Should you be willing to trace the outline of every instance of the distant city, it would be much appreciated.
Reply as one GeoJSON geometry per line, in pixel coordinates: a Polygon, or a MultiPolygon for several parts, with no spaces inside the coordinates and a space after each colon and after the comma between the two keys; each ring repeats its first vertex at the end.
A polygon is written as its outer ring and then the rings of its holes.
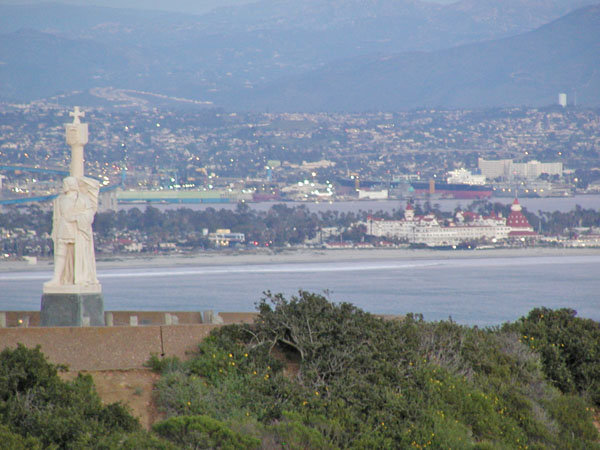
{"type": "MultiPolygon", "coordinates": [[[[594,109],[567,107],[558,104],[544,108],[516,108],[473,110],[419,110],[395,113],[231,113],[220,109],[132,111],[86,109],[86,120],[90,127],[90,139],[86,149],[86,173],[100,180],[105,189],[96,228],[99,252],[177,251],[224,246],[315,245],[321,246],[418,245],[430,246],[539,244],[596,245],[598,231],[596,217],[558,227],[566,218],[529,216],[523,229],[506,227],[511,210],[479,206],[480,211],[463,211],[461,220],[436,211],[435,201],[452,198],[493,203],[495,198],[558,197],[600,193],[599,112],[594,109]],[[291,211],[304,202],[328,203],[388,199],[424,207],[419,216],[430,218],[411,221],[412,234],[407,234],[405,225],[388,222],[388,227],[406,230],[386,233],[373,225],[386,220],[407,220],[402,207],[396,217],[356,215],[333,219],[322,215],[299,232],[283,210],[277,212],[278,220],[295,229],[280,235],[272,230],[275,225],[255,211],[253,221],[265,223],[262,231],[238,220],[194,217],[192,229],[160,239],[157,229],[138,228],[121,220],[121,227],[107,228],[105,219],[116,211],[155,204],[192,205],[206,204],[214,206],[260,202],[293,202],[291,211]],[[517,239],[508,239],[512,232],[530,233],[517,239]],[[415,226],[428,223],[427,233],[415,226]],[[432,231],[442,237],[431,239],[432,231]],[[550,232],[551,240],[541,238],[550,232]]],[[[68,168],[69,151],[64,141],[64,123],[68,121],[67,110],[53,103],[2,104],[1,108],[0,164],[1,202],[5,211],[37,202],[46,210],[68,168]]],[[[5,254],[49,254],[51,246],[41,237],[49,232],[49,211],[27,230],[6,218],[2,224],[5,254]]]]}
{"type": "MultiPolygon", "coordinates": [[[[476,110],[420,110],[396,113],[315,114],[307,113],[230,113],[217,109],[202,109],[196,112],[171,110],[120,112],[98,109],[88,110],[86,119],[90,126],[90,141],[86,149],[86,172],[101,179],[105,185],[121,184],[124,192],[117,197],[122,201],[149,200],[187,202],[199,201],[318,200],[333,200],[359,198],[404,198],[411,195],[411,182],[436,180],[439,196],[457,196],[458,192],[444,193],[441,185],[445,182],[491,186],[495,195],[514,196],[516,188],[520,196],[561,196],[600,191],[600,134],[600,114],[597,109],[554,107],[542,109],[522,108],[476,110]]],[[[40,103],[29,105],[0,105],[0,164],[7,166],[3,171],[2,199],[51,194],[68,165],[68,153],[64,140],[63,122],[67,121],[66,108],[40,103]]],[[[428,185],[421,194],[436,196],[436,188],[428,185]]]]}

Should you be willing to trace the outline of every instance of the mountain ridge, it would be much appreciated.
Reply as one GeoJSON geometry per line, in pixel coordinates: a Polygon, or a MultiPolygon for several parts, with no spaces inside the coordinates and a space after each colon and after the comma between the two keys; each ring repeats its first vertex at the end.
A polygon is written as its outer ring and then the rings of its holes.
{"type": "Polygon", "coordinates": [[[88,89],[105,86],[141,90],[211,102],[237,108],[238,100],[251,99],[252,93],[269,85],[281,85],[291,77],[313,77],[330,63],[343,68],[352,58],[371,58],[375,55],[385,55],[389,59],[402,52],[415,51],[434,51],[487,40],[513,34],[516,29],[528,28],[561,10],[590,0],[571,0],[567,2],[532,0],[487,0],[480,2],[465,0],[448,5],[439,5],[413,0],[403,0],[401,9],[395,0],[373,0],[371,10],[358,0],[309,0],[299,3],[288,0],[264,0],[255,4],[223,8],[201,16],[159,12],[144,12],[95,7],[73,7],[51,3],[38,11],[31,7],[0,6],[0,30],[9,31],[20,25],[28,30],[16,34],[6,33],[0,35],[0,99],[15,101],[29,100],[51,96],[69,89],[88,89]],[[261,17],[268,5],[275,4],[281,8],[261,17]],[[541,12],[535,20],[524,19],[519,25],[520,16],[531,16],[533,11],[541,12]],[[285,17],[290,4],[299,12],[285,17]],[[57,45],[57,38],[63,39],[64,49],[57,45]],[[495,29],[487,27],[490,21],[496,21],[495,29]],[[98,51],[100,56],[93,61],[93,52],[98,51]],[[526,14],[518,8],[525,4],[526,14]]]}
{"type": "Polygon", "coordinates": [[[499,40],[473,44],[432,52],[409,52],[396,55],[372,55],[339,61],[307,74],[278,81],[261,88],[241,105],[262,109],[324,110],[325,106],[334,110],[403,109],[418,107],[479,107],[521,105],[543,105],[555,102],[558,92],[579,90],[579,99],[584,104],[600,104],[600,5],[579,9],[558,20],[525,34],[499,40]]]}

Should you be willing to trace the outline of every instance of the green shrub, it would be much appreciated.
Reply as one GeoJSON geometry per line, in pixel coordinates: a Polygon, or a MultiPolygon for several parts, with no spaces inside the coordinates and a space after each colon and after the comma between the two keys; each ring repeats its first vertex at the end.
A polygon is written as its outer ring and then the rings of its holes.
{"type": "Polygon", "coordinates": [[[180,448],[167,440],[146,432],[138,431],[139,432],[127,433],[112,433],[109,435],[103,437],[96,443],[95,448],[98,450],[112,450],[116,449],[123,450],[177,450],[180,448]]]}
{"type": "Polygon", "coordinates": [[[160,357],[156,354],[152,354],[148,361],[143,365],[156,373],[162,374],[175,371],[182,365],[178,357],[160,357]]]}
{"type": "Polygon", "coordinates": [[[257,439],[249,436],[244,436],[233,431],[222,422],[216,420],[206,416],[182,416],[180,417],[172,417],[153,426],[153,430],[161,436],[176,444],[179,448],[188,449],[195,449],[246,450],[259,448],[261,442],[257,439]]]}
{"type": "Polygon", "coordinates": [[[17,394],[22,394],[34,389],[40,389],[44,390],[53,389],[58,381],[57,372],[58,367],[47,363],[45,357],[38,347],[34,349],[29,349],[22,345],[18,345],[15,349],[6,348],[0,354],[0,400],[6,401],[10,398],[17,394]]]}
{"type": "Polygon", "coordinates": [[[536,308],[525,317],[513,324],[505,325],[505,329],[515,330],[519,333],[521,341],[525,343],[533,350],[540,355],[545,375],[564,393],[579,393],[587,397],[598,406],[600,406],[600,324],[589,319],[577,318],[575,310],[567,309],[551,310],[547,308],[536,308]]]}
{"type": "Polygon", "coordinates": [[[268,448],[301,449],[321,449],[325,450],[335,448],[316,430],[307,426],[300,421],[291,421],[285,420],[276,423],[267,428],[262,439],[263,444],[268,448]]]}
{"type": "Polygon", "coordinates": [[[0,424],[0,439],[1,447],[5,450],[41,450],[44,448],[39,440],[33,437],[24,437],[11,431],[6,425],[0,424]]]}
{"type": "Polygon", "coordinates": [[[259,438],[267,448],[370,448],[487,449],[578,448],[599,449],[598,436],[584,402],[575,403],[543,379],[541,358],[534,349],[519,342],[519,330],[510,327],[488,330],[462,326],[449,321],[429,323],[412,314],[399,321],[385,321],[346,303],[334,304],[322,296],[302,291],[289,299],[268,293],[258,306],[259,314],[253,325],[233,325],[216,329],[199,346],[193,358],[163,375],[157,386],[158,406],[170,416],[208,416],[243,435],[259,438]]]}
{"type": "Polygon", "coordinates": [[[48,363],[39,348],[29,349],[20,345],[15,349],[6,349],[0,352],[0,423],[4,424],[13,434],[22,436],[25,443],[39,441],[43,448],[96,448],[103,437],[115,433],[126,434],[140,431],[140,426],[137,420],[131,416],[125,407],[119,404],[103,405],[94,388],[91,376],[79,375],[76,379],[66,382],[59,378],[56,366],[48,363]]]}
{"type": "Polygon", "coordinates": [[[559,425],[561,437],[564,443],[562,448],[567,449],[585,449],[585,441],[598,441],[598,433],[592,422],[588,419],[590,415],[583,399],[574,395],[564,395],[559,397],[549,405],[550,413],[559,425]]]}

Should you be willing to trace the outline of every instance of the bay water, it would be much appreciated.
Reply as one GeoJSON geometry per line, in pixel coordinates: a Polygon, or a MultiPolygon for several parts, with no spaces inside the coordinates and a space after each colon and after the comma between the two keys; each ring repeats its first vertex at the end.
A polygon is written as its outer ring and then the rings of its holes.
{"type": "MultiPolygon", "coordinates": [[[[102,285],[106,310],[202,311],[253,311],[266,290],[291,296],[300,289],[325,294],[334,302],[349,302],[369,312],[380,314],[422,313],[426,320],[444,320],[450,318],[459,323],[483,326],[497,325],[507,321],[514,321],[535,307],[572,308],[581,316],[600,321],[600,255],[575,255],[571,256],[544,256],[509,258],[497,257],[396,260],[199,266],[168,266],[168,259],[161,267],[98,269],[98,277],[102,285]]],[[[39,310],[43,282],[51,278],[50,271],[0,272],[0,310],[39,310]]]]}

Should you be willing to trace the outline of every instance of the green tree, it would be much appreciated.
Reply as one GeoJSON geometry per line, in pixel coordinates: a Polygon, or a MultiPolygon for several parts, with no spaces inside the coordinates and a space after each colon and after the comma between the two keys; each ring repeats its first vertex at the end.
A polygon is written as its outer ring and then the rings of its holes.
{"type": "Polygon", "coordinates": [[[79,376],[72,381],[63,381],[58,375],[59,367],[49,364],[39,348],[31,349],[19,344],[15,349],[6,348],[0,354],[0,423],[4,426],[3,433],[7,430],[14,434],[23,437],[21,441],[13,436],[11,440],[33,447],[39,442],[43,448],[98,448],[103,440],[115,433],[123,435],[141,432],[139,422],[132,417],[124,406],[115,403],[104,406],[94,388],[91,376],[79,376]]]}

